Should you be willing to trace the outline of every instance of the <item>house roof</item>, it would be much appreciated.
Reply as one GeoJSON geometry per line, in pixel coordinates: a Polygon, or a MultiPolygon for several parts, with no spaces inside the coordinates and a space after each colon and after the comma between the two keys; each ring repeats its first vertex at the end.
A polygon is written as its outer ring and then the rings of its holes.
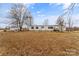
{"type": "Polygon", "coordinates": [[[34,26],[59,26],[57,25],[31,25],[34,26]]]}

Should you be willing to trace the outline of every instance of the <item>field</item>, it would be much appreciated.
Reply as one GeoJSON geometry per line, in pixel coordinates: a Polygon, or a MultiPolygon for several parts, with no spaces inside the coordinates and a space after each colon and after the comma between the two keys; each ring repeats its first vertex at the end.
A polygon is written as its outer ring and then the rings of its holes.
{"type": "Polygon", "coordinates": [[[28,31],[24,32],[0,32],[0,55],[7,56],[29,56],[27,55],[32,56],[70,56],[79,55],[79,32],[63,32],[65,33],[57,32],[33,32],[28,31]]]}

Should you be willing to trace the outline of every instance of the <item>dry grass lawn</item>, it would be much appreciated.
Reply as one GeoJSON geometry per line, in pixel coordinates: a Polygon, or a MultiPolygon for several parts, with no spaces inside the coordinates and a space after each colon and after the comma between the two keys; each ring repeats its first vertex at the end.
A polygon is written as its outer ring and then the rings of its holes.
{"type": "Polygon", "coordinates": [[[21,56],[28,56],[26,55],[33,56],[55,56],[53,55],[58,56],[62,56],[60,55],[65,56],[63,55],[69,56],[74,55],[72,56],[77,55],[79,55],[79,32],[72,32],[68,33],[68,32],[63,33],[57,32],[33,32],[27,31],[25,32],[0,32],[0,55],[9,56],[15,56],[13,55],[18,56],[18,55],[21,56]]]}

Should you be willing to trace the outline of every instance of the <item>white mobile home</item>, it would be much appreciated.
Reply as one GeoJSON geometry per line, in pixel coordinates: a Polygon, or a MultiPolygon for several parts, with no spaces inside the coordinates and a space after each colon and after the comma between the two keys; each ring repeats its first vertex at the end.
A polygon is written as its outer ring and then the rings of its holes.
{"type": "MultiPolygon", "coordinates": [[[[61,31],[61,27],[58,25],[30,25],[32,26],[23,27],[24,29],[28,29],[30,31],[61,31]]],[[[10,31],[18,31],[18,28],[16,26],[12,26],[11,28],[10,26],[10,31]]],[[[64,27],[63,25],[62,31],[65,31],[66,29],[65,25],[64,27]]]]}
{"type": "Polygon", "coordinates": [[[10,29],[10,31],[18,31],[20,29],[15,26],[11,26],[10,29]]]}
{"type": "MultiPolygon", "coordinates": [[[[60,26],[56,25],[46,25],[48,26],[40,25],[33,25],[29,27],[29,30],[40,31],[52,31],[57,30],[55,31],[60,31],[60,26]]],[[[62,30],[65,31],[66,29],[64,26],[62,30]]]]}
{"type": "Polygon", "coordinates": [[[29,27],[29,30],[41,31],[53,31],[53,26],[49,25],[51,26],[47,26],[39,25],[33,25],[29,27]]]}

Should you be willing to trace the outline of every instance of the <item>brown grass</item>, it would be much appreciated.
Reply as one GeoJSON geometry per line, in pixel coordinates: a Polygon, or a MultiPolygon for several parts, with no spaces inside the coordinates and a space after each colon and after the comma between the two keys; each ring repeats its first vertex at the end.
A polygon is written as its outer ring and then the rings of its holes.
{"type": "Polygon", "coordinates": [[[22,56],[26,55],[33,56],[52,56],[57,55],[55,56],[59,55],[57,56],[62,55],[62,56],[65,55],[79,55],[79,32],[72,32],[68,33],[68,32],[63,33],[57,32],[33,32],[27,31],[29,32],[0,32],[0,55],[11,55],[9,56],[13,55],[12,56],[16,55],[17,57],[17,55],[22,56]]]}

